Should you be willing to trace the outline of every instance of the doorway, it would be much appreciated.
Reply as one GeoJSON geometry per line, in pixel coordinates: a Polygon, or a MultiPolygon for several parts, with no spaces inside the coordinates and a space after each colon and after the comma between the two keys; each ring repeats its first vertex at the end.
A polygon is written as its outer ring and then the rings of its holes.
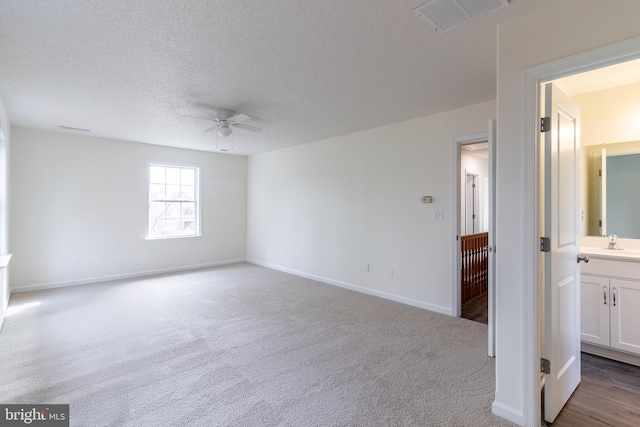
{"type": "Polygon", "coordinates": [[[495,120],[489,120],[487,132],[454,138],[454,208],[454,267],[452,288],[453,292],[453,315],[459,317],[463,314],[463,296],[473,295],[471,299],[476,298],[472,306],[465,307],[465,317],[488,324],[488,356],[495,357],[495,291],[494,287],[495,263],[495,246],[494,242],[495,218],[495,120]],[[463,284],[468,288],[463,290],[463,284]]]}
{"type": "MultiPolygon", "coordinates": [[[[640,175],[637,171],[640,166],[640,142],[640,125],[634,126],[634,121],[640,120],[637,115],[640,110],[640,60],[633,60],[572,75],[550,81],[579,111],[578,115],[581,119],[579,155],[575,163],[579,170],[576,181],[579,191],[572,192],[576,201],[574,210],[570,215],[577,219],[572,240],[578,242],[593,241],[603,234],[609,224],[625,238],[640,238],[635,226],[628,223],[627,218],[636,218],[640,211],[637,205],[624,203],[634,198],[630,195],[637,194],[636,183],[640,179],[640,175]],[[612,194],[622,193],[624,197],[617,203],[607,203],[607,186],[612,194]],[[610,186],[606,185],[607,177],[615,179],[619,173],[625,178],[610,186]]],[[[580,361],[580,328],[593,314],[580,309],[580,299],[578,291],[575,303],[578,309],[577,333],[562,333],[562,337],[575,337],[576,358],[580,361]]],[[[546,304],[554,299],[545,293],[554,288],[547,273],[540,288],[541,316],[547,322],[551,322],[546,304]]],[[[543,357],[548,358],[547,354],[553,354],[552,343],[554,334],[547,334],[549,324],[541,329],[540,346],[543,357]]],[[[541,206],[547,205],[550,200],[542,195],[548,187],[548,181],[544,179],[545,185],[541,185],[541,206]]],[[[546,417],[548,421],[553,421],[562,407],[562,404],[555,410],[551,410],[546,417]]],[[[544,224],[544,216],[541,211],[541,230],[550,230],[544,224]]],[[[564,174],[574,166],[565,165],[559,170],[564,174]]],[[[563,338],[562,347],[568,348],[569,339],[563,338]]],[[[552,400],[553,404],[569,400],[565,398],[552,400]]],[[[543,263],[543,270],[548,273],[552,268],[543,263]]],[[[580,276],[575,283],[580,289],[580,276]]],[[[557,201],[561,213],[562,201],[557,201]]],[[[580,373],[576,372],[578,383],[580,373]]],[[[550,399],[548,394],[543,401],[550,399]]],[[[553,374],[549,379],[557,378],[553,374]]]]}
{"type": "MultiPolygon", "coordinates": [[[[541,147],[541,140],[538,136],[540,120],[540,84],[592,70],[598,69],[640,58],[637,39],[635,39],[563,59],[525,70],[523,77],[524,132],[530,134],[533,142],[528,152],[532,158],[537,160],[532,163],[533,169],[525,172],[526,179],[524,191],[533,205],[534,221],[530,223],[526,222],[524,232],[526,236],[525,250],[526,254],[524,270],[530,273],[530,282],[525,284],[526,294],[523,300],[525,347],[523,362],[528,372],[525,376],[524,412],[527,425],[540,425],[540,363],[541,347],[540,340],[546,327],[541,315],[543,301],[540,289],[541,279],[544,275],[544,266],[537,248],[542,231],[538,213],[544,202],[539,198],[541,185],[545,184],[538,173],[542,159],[540,155],[541,147]]],[[[582,219],[582,204],[576,213],[582,219]]],[[[575,238],[581,237],[577,233],[575,238]]]]}
{"type": "Polygon", "coordinates": [[[481,207],[489,205],[488,192],[483,191],[488,179],[488,141],[481,141],[462,145],[460,160],[460,169],[465,174],[461,191],[460,214],[462,221],[461,227],[462,233],[460,237],[461,247],[460,253],[461,263],[460,285],[461,293],[461,317],[481,323],[488,324],[488,228],[483,217],[481,207]]]}

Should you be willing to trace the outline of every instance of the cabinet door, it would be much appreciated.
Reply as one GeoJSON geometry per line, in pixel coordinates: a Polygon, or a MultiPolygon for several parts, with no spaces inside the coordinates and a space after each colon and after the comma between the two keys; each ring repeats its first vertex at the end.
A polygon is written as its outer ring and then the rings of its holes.
{"type": "Polygon", "coordinates": [[[611,323],[611,347],[630,352],[640,354],[640,282],[626,281],[614,279],[610,279],[611,301],[610,313],[611,323]]]}
{"type": "Polygon", "coordinates": [[[609,290],[609,279],[581,274],[580,301],[581,319],[580,323],[581,341],[606,346],[610,346],[609,308],[611,304],[609,290]]]}

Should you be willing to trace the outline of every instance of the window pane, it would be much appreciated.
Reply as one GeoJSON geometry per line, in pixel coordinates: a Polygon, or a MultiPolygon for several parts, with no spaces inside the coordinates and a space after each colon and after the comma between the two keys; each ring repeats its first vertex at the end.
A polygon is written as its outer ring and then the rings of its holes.
{"type": "Polygon", "coordinates": [[[180,177],[181,173],[179,168],[175,168],[167,167],[166,170],[166,183],[169,184],[174,184],[179,185],[180,183],[180,177]]]}
{"type": "Polygon", "coordinates": [[[182,186],[181,188],[182,200],[195,200],[194,197],[194,187],[190,186],[182,186]]]}
{"type": "Polygon", "coordinates": [[[165,216],[166,208],[166,203],[162,202],[153,202],[151,203],[150,204],[149,211],[149,215],[150,219],[155,219],[160,218],[165,216]]]}
{"type": "Polygon", "coordinates": [[[150,235],[155,236],[160,235],[165,220],[166,204],[157,202],[155,203],[150,203],[149,210],[149,231],[150,235]]]}
{"type": "Polygon", "coordinates": [[[181,189],[179,185],[167,185],[166,188],[166,199],[169,200],[180,200],[181,198],[181,189]]]}
{"type": "Polygon", "coordinates": [[[188,202],[180,204],[182,205],[182,218],[185,219],[191,219],[195,218],[195,203],[191,203],[188,202]]]}
{"type": "Polygon", "coordinates": [[[166,199],[165,190],[165,185],[163,184],[150,184],[150,200],[162,200],[166,199]]]}
{"type": "Polygon", "coordinates": [[[169,219],[180,219],[180,203],[167,203],[167,208],[166,217],[169,219]]]}
{"type": "Polygon", "coordinates": [[[191,186],[195,185],[195,169],[191,168],[183,168],[185,169],[181,169],[181,184],[184,185],[191,185],[191,186]]]}
{"type": "Polygon", "coordinates": [[[160,231],[160,235],[165,236],[179,235],[179,220],[167,220],[162,223],[162,226],[160,231]]]}
{"type": "Polygon", "coordinates": [[[165,168],[160,166],[150,166],[150,183],[164,183],[165,181],[165,168]]]}

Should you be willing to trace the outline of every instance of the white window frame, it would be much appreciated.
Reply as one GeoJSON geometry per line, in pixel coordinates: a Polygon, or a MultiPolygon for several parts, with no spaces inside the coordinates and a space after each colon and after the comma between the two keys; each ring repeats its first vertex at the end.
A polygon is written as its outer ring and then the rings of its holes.
{"type": "Polygon", "coordinates": [[[201,196],[202,192],[201,186],[202,178],[201,180],[202,169],[199,165],[171,163],[163,162],[148,161],[146,164],[146,188],[147,194],[146,217],[146,240],[160,240],[181,239],[198,237],[202,236],[201,196]],[[183,235],[166,235],[156,236],[150,234],[150,215],[151,203],[155,201],[151,199],[151,168],[153,166],[195,170],[195,177],[194,200],[195,205],[194,214],[195,229],[193,234],[183,235]]]}

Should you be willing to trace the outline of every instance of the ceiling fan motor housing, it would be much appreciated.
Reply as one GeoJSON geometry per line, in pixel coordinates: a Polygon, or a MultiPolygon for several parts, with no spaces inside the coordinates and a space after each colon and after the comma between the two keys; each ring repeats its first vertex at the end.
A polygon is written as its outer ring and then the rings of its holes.
{"type": "Polygon", "coordinates": [[[223,109],[219,109],[217,110],[216,111],[216,119],[219,121],[225,121],[234,116],[235,112],[231,110],[223,109]]]}

